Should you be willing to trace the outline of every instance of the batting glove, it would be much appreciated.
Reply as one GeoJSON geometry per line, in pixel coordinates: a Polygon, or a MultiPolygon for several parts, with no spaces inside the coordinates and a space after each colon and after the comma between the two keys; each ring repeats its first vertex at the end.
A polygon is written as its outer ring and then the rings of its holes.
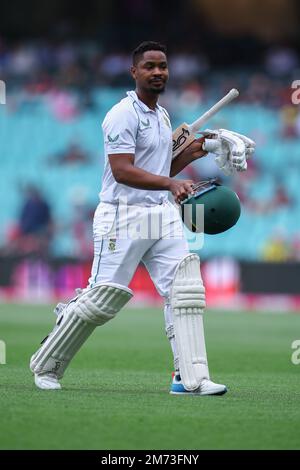
{"type": "Polygon", "coordinates": [[[255,147],[255,142],[251,139],[241,134],[224,129],[214,130],[207,129],[201,133],[205,136],[212,136],[212,138],[206,139],[203,145],[203,150],[214,154],[217,166],[222,170],[224,174],[228,176],[233,174],[237,171],[245,171],[247,168],[247,159],[253,154],[255,147]]]}

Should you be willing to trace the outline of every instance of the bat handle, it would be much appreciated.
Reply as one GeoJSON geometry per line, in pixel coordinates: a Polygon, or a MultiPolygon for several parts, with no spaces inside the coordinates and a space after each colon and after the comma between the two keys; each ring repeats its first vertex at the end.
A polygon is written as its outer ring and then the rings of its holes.
{"type": "Polygon", "coordinates": [[[207,111],[199,118],[193,123],[189,126],[192,133],[197,133],[203,125],[222,108],[228,104],[234,99],[239,96],[239,91],[236,89],[231,89],[227,94],[207,111]]]}

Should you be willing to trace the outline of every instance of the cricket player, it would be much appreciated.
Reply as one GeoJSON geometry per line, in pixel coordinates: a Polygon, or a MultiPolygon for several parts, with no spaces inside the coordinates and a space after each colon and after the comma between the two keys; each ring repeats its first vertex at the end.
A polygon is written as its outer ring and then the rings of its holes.
{"type": "MultiPolygon", "coordinates": [[[[202,317],[205,305],[205,291],[201,277],[199,256],[189,253],[188,245],[183,234],[182,222],[177,207],[168,200],[171,193],[176,204],[193,193],[193,181],[173,179],[186,165],[207,154],[204,143],[209,139],[202,137],[195,140],[176,159],[172,160],[172,130],[168,112],[158,104],[159,95],[164,91],[168,78],[168,67],[165,46],[155,42],[144,42],[134,50],[131,73],[136,85],[135,91],[131,91],[107,113],[102,126],[104,135],[105,165],[100,201],[94,216],[94,257],[89,285],[67,304],[59,304],[57,308],[58,317],[55,327],[31,359],[30,367],[34,374],[36,386],[41,389],[61,389],[60,380],[73,357],[95,328],[111,320],[133,295],[128,286],[140,262],[144,263],[158,291],[164,300],[164,312],[166,332],[170,342],[174,360],[175,373],[172,381],[170,393],[185,395],[221,395],[227,392],[226,386],[211,381],[208,368],[202,317]]],[[[246,156],[242,155],[235,164],[237,169],[244,169],[246,156]]],[[[225,161],[227,168],[233,165],[224,149],[223,167],[225,161]]],[[[222,160],[222,142],[218,140],[218,161],[222,160]]]]}

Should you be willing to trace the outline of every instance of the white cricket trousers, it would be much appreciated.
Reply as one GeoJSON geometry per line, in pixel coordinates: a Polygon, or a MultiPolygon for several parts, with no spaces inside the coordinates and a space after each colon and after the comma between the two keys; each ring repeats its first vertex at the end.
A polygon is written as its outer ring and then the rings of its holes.
{"type": "Polygon", "coordinates": [[[140,262],[144,264],[161,296],[168,298],[170,288],[173,280],[175,268],[180,260],[189,253],[188,244],[184,236],[182,222],[178,211],[174,205],[167,201],[159,205],[147,207],[114,205],[101,202],[96,209],[93,226],[94,242],[94,258],[91,276],[89,280],[89,288],[100,282],[114,282],[125,286],[129,284],[140,262]]]}
{"type": "Polygon", "coordinates": [[[91,276],[89,280],[89,288],[100,282],[114,282],[125,286],[129,284],[140,262],[144,264],[159,293],[165,300],[164,312],[166,331],[171,344],[174,360],[174,367],[178,371],[178,355],[174,335],[167,333],[173,330],[173,323],[169,297],[169,292],[173,281],[175,269],[182,258],[189,253],[188,244],[184,236],[182,221],[178,209],[168,201],[161,204],[147,207],[137,206],[115,205],[101,202],[96,209],[93,226],[94,240],[94,257],[91,276]]]}

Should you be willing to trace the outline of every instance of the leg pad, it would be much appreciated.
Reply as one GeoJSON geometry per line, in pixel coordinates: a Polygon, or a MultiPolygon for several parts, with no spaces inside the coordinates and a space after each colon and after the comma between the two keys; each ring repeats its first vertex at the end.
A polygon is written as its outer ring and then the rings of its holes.
{"type": "Polygon", "coordinates": [[[132,291],[126,287],[117,284],[109,283],[99,284],[90,289],[85,289],[76,301],[67,305],[61,322],[57,325],[38,351],[31,357],[30,368],[35,374],[54,373],[57,378],[61,378],[66,368],[76,353],[97,326],[102,325],[108,321],[115,317],[116,313],[129,301],[132,296],[132,291]]]}
{"type": "Polygon", "coordinates": [[[176,343],[178,351],[180,375],[185,388],[190,391],[197,389],[204,378],[209,379],[202,314],[205,307],[205,291],[200,272],[200,262],[199,257],[195,254],[189,254],[180,262],[176,270],[170,296],[174,326],[176,343]]]}

